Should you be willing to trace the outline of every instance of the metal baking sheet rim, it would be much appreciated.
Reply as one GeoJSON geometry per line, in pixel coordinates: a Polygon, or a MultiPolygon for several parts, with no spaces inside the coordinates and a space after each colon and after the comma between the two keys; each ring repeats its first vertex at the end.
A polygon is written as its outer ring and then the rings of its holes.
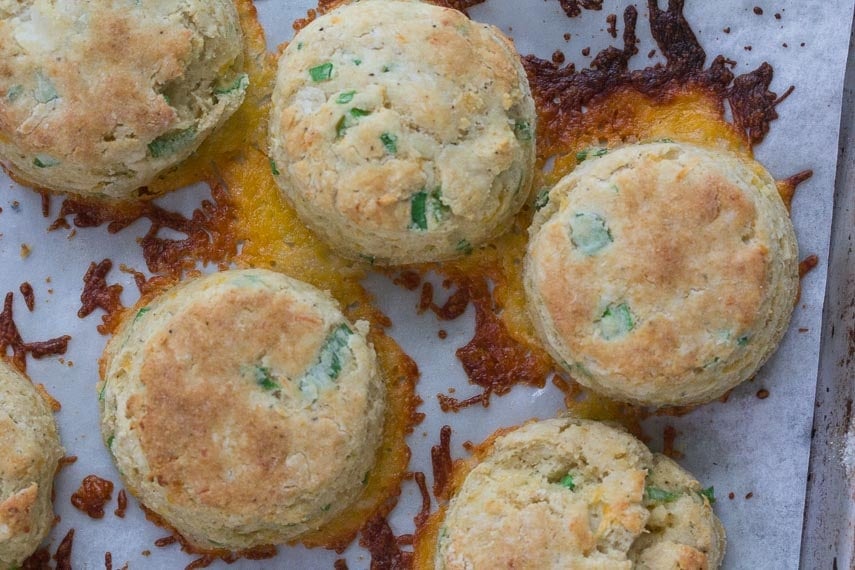
{"type": "Polygon", "coordinates": [[[845,81],[835,191],[830,253],[814,417],[800,564],[802,569],[855,569],[855,416],[852,409],[855,396],[855,253],[853,243],[855,230],[855,120],[855,29],[851,34],[845,81]]]}

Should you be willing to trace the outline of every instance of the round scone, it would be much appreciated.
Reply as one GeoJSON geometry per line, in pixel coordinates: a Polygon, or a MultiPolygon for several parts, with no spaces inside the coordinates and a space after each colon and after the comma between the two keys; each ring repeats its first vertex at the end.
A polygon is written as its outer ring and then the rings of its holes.
{"type": "Polygon", "coordinates": [[[525,264],[525,287],[530,313],[551,354],[582,384],[615,399],[649,405],[687,405],[712,400],[753,375],[777,347],[787,327],[798,289],[797,245],[792,224],[771,175],[759,164],[721,151],[708,150],[684,144],[660,143],[622,147],[581,165],[550,191],[547,204],[534,216],[525,264]]]}
{"type": "Polygon", "coordinates": [[[126,319],[104,352],[100,398],[102,434],[131,493],[199,549],[240,549],[297,540],[305,532],[316,530],[348,508],[360,493],[365,476],[373,465],[384,422],[385,390],[373,348],[366,340],[366,322],[348,323],[331,297],[307,284],[268,270],[241,270],[214,274],[174,287],[126,319]]]}
{"type": "Polygon", "coordinates": [[[249,79],[242,71],[242,35],[235,6],[231,0],[186,0],[182,2],[119,2],[115,0],[95,0],[87,2],[26,0],[0,3],[0,135],[0,163],[23,183],[65,192],[108,199],[132,199],[161,172],[187,158],[212,131],[234,112],[243,100],[249,79]]]}
{"type": "Polygon", "coordinates": [[[506,229],[529,195],[535,156],[535,110],[525,72],[513,45],[497,28],[472,21],[458,11],[415,1],[397,0],[366,0],[348,4],[319,17],[295,36],[280,59],[270,124],[270,153],[277,182],[306,224],[346,256],[366,258],[383,265],[435,261],[460,255],[506,229]]]}
{"type": "MultiPolygon", "coordinates": [[[[436,570],[513,568],[532,569],[594,568],[652,570],[705,570],[718,568],[724,555],[725,533],[710,504],[711,490],[703,490],[697,480],[668,458],[652,454],[639,440],[620,429],[592,421],[563,418],[545,421],[532,422],[485,443],[472,458],[474,464],[447,504],[434,546],[432,563],[436,570]]],[[[419,569],[431,558],[417,555],[419,569]]],[[[426,547],[419,539],[417,550],[426,547]]]]}
{"type": "Polygon", "coordinates": [[[52,528],[54,521],[51,495],[58,464],[64,453],[51,409],[29,380],[0,357],[0,569],[15,568],[34,552],[52,528]]]}

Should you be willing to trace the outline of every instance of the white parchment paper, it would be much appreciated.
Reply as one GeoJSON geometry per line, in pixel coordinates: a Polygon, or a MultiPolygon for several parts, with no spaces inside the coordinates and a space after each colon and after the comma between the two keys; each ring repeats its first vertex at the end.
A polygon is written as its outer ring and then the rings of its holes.
{"type": "MultiPolygon", "coordinates": [[[[780,93],[793,83],[797,91],[777,109],[781,116],[756,155],[779,178],[812,167],[815,176],[800,188],[792,207],[802,255],[819,254],[820,266],[803,280],[802,297],[782,347],[754,380],[736,389],[726,404],[712,403],[682,418],[653,418],[646,426],[654,449],[662,449],[657,437],[666,422],[678,428],[677,448],[686,455],[681,462],[706,485],[715,485],[718,512],[729,534],[725,568],[788,569],[798,565],[826,267],[843,77],[853,11],[853,0],[772,1],[750,0],[688,1],[685,13],[711,59],[719,53],[738,61],[738,74],[769,60],[776,71],[772,89],[780,93]],[[754,395],[763,387],[771,393],[764,401],[754,395]]],[[[70,527],[76,529],[72,561],[75,568],[104,568],[104,552],[111,551],[115,568],[129,561],[130,568],[182,568],[192,560],[175,546],[159,549],[152,543],[167,533],[147,522],[133,498],[124,521],[113,516],[116,495],[103,520],[93,521],[72,507],[68,499],[84,476],[94,473],[122,485],[98,434],[97,361],[106,339],[97,333],[98,312],[83,320],[77,318],[83,275],[89,263],[107,258],[138,268],[144,267],[135,239],[149,227],[145,220],[114,236],[101,229],[46,231],[51,221],[40,216],[40,197],[0,176],[0,292],[16,291],[25,280],[35,288],[36,310],[30,314],[16,293],[15,318],[26,341],[70,334],[73,338],[64,359],[29,360],[29,373],[64,404],[57,416],[66,450],[80,459],[61,473],[57,481],[56,508],[62,519],[50,537],[53,549],[70,527]],[[21,258],[22,243],[33,249],[29,258],[21,258]]],[[[416,316],[417,295],[395,287],[381,276],[367,280],[381,307],[396,323],[390,332],[419,364],[423,376],[419,387],[427,419],[411,436],[412,470],[430,474],[429,450],[444,423],[454,426],[453,455],[461,457],[463,440],[481,441],[495,429],[536,417],[553,417],[563,408],[561,395],[549,385],[541,391],[518,386],[505,398],[494,398],[490,409],[475,407],[456,414],[441,413],[434,395],[456,385],[456,397],[474,394],[453,351],[470,339],[473,331],[472,309],[456,321],[439,323],[432,315],[416,316]],[[440,327],[449,333],[445,341],[436,337],[440,327]]],[[[556,0],[489,0],[471,11],[473,18],[497,24],[515,38],[519,51],[547,58],[559,47],[578,68],[591,60],[580,52],[590,46],[592,55],[613,41],[606,32],[606,14],[622,13],[626,0],[606,0],[603,10],[567,20],[556,0]]],[[[256,1],[272,47],[292,36],[291,22],[313,5],[306,0],[260,0],[256,1]]],[[[332,568],[335,553],[283,547],[275,560],[235,563],[234,568],[332,568]]],[[[390,519],[396,532],[410,532],[419,497],[413,485],[406,485],[399,507],[390,519]]],[[[205,187],[182,190],[158,202],[188,214],[207,194],[205,187]]],[[[133,303],[137,292],[129,276],[114,270],[107,280],[125,285],[124,304],[133,303]]],[[[370,560],[354,545],[346,553],[351,569],[367,568],[370,560]]],[[[638,34],[649,43],[645,6],[641,4],[638,34]]],[[[642,45],[634,66],[649,65],[648,46],[642,45]]]]}

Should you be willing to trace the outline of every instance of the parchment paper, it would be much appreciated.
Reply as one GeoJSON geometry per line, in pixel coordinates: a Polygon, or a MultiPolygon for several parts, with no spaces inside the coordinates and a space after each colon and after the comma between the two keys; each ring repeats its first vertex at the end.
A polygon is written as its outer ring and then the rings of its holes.
{"type": "MultiPolygon", "coordinates": [[[[735,390],[726,403],[712,403],[682,418],[654,418],[646,425],[653,449],[661,449],[662,424],[670,423],[678,429],[677,448],[686,455],[680,462],[706,485],[715,485],[718,512],[728,532],[728,549],[724,568],[797,568],[801,533],[829,235],[843,75],[852,18],[853,0],[771,1],[724,0],[709,2],[689,0],[685,13],[711,58],[720,53],[739,62],[736,70],[743,73],[768,60],[776,69],[772,89],[780,94],[792,83],[797,89],[778,109],[781,116],[756,155],[779,179],[809,167],[815,176],[799,189],[792,208],[802,257],[815,252],[821,264],[803,280],[802,296],[782,347],[756,378],[735,390]],[[764,387],[771,395],[762,401],[754,394],[764,387]],[[761,7],[764,15],[755,15],[753,7],[761,7]]],[[[56,508],[61,520],[50,537],[52,550],[70,527],[76,529],[72,559],[74,568],[104,568],[104,552],[111,551],[115,568],[129,561],[131,568],[182,568],[192,560],[175,546],[157,549],[153,542],[167,533],[147,522],[132,498],[124,521],[113,516],[116,493],[104,519],[95,522],[73,508],[68,499],[85,475],[94,473],[122,485],[99,436],[96,394],[97,361],[106,339],[95,331],[99,312],[81,321],[77,316],[83,275],[89,263],[107,258],[138,268],[144,267],[135,239],[149,226],[145,220],[114,236],[102,229],[46,232],[51,220],[41,217],[40,197],[0,176],[0,292],[16,291],[15,318],[26,341],[68,334],[74,336],[64,359],[29,360],[29,374],[64,404],[57,417],[67,452],[79,456],[78,462],[62,471],[57,480],[56,508]],[[17,290],[25,280],[35,288],[36,311],[29,314],[17,290]],[[33,253],[23,260],[20,245],[29,244],[33,253]]],[[[453,350],[468,341],[473,331],[472,309],[456,321],[439,323],[432,315],[416,316],[417,295],[403,291],[378,275],[367,280],[381,307],[395,322],[392,334],[419,364],[422,374],[420,389],[427,419],[411,436],[412,468],[430,475],[429,450],[444,423],[454,426],[453,455],[463,457],[462,441],[480,441],[498,427],[512,425],[533,417],[552,417],[563,408],[561,395],[549,383],[543,391],[517,387],[505,398],[494,398],[490,409],[474,407],[454,415],[440,412],[435,395],[455,385],[457,398],[473,394],[453,350]],[[445,341],[436,337],[440,327],[449,333],[445,341]]],[[[580,52],[590,45],[592,55],[612,40],[606,32],[606,14],[622,13],[626,0],[606,0],[603,10],[567,20],[556,0],[490,0],[470,11],[474,18],[497,24],[515,38],[519,52],[548,57],[559,47],[579,67],[591,60],[580,52]],[[573,34],[570,43],[562,39],[565,31],[573,34]]],[[[272,47],[292,36],[291,22],[313,6],[306,0],[258,0],[257,4],[272,47]]],[[[333,568],[334,552],[283,547],[275,560],[236,563],[233,568],[333,568]]],[[[406,485],[399,507],[390,519],[397,532],[410,532],[419,499],[413,485],[406,485]]],[[[208,193],[197,186],[158,201],[188,214],[208,193]]],[[[123,303],[133,303],[137,292],[129,276],[114,270],[108,280],[124,284],[123,303]]],[[[370,560],[354,545],[345,553],[351,569],[367,568],[370,560]]],[[[649,43],[645,5],[640,7],[639,36],[649,43]]],[[[634,65],[648,65],[648,45],[642,45],[634,65]]]]}

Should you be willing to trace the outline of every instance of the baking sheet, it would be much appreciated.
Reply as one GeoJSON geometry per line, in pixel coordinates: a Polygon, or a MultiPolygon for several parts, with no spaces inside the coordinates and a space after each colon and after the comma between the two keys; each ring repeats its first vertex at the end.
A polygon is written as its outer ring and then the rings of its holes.
{"type": "MultiPolygon", "coordinates": [[[[843,80],[853,7],[853,1],[773,2],[731,0],[715,2],[691,1],[684,11],[711,59],[720,53],[737,61],[736,72],[745,72],[768,60],[776,69],[772,89],[780,94],[792,83],[797,89],[778,109],[781,117],[756,155],[779,178],[812,167],[815,176],[800,187],[792,207],[802,255],[817,253],[821,265],[803,280],[802,297],[781,349],[754,380],[736,389],[725,404],[713,403],[681,418],[653,418],[646,425],[653,449],[662,449],[657,436],[666,422],[678,428],[677,449],[686,455],[681,462],[706,485],[715,485],[718,511],[730,536],[725,568],[798,568],[821,329],[843,80]],[[755,396],[761,387],[771,392],[763,401],[755,396]]],[[[175,546],[159,549],[152,543],[167,533],[146,522],[133,498],[124,521],[112,516],[116,496],[105,518],[95,522],[73,508],[68,499],[84,477],[92,473],[122,484],[98,435],[98,414],[94,385],[97,379],[97,361],[106,339],[97,333],[98,312],[81,321],[77,316],[83,275],[90,262],[107,258],[139,269],[144,266],[135,240],[149,227],[144,220],[113,236],[104,229],[46,231],[51,221],[41,216],[41,196],[18,187],[0,173],[0,292],[15,291],[26,280],[35,289],[36,311],[29,314],[19,293],[15,302],[16,321],[26,341],[70,334],[73,338],[64,359],[29,360],[28,372],[62,402],[63,410],[57,415],[66,450],[80,458],[58,476],[56,508],[62,519],[50,537],[53,548],[71,527],[76,529],[72,559],[74,568],[103,568],[104,552],[111,551],[115,568],[129,561],[131,568],[181,568],[192,560],[175,546]],[[27,243],[33,252],[23,260],[20,245],[27,243]]],[[[562,409],[562,396],[549,383],[542,391],[518,386],[505,398],[494,398],[490,409],[474,407],[453,415],[440,412],[435,395],[455,385],[457,398],[473,394],[453,350],[470,339],[473,331],[472,309],[456,321],[439,323],[432,315],[416,316],[417,295],[395,287],[384,277],[372,276],[367,283],[395,324],[391,333],[419,364],[423,376],[419,387],[427,419],[411,436],[412,470],[430,472],[429,450],[444,423],[454,426],[453,456],[460,457],[464,440],[480,441],[499,426],[513,425],[532,417],[552,417],[562,409]],[[436,337],[440,327],[449,333],[445,341],[436,337]]],[[[580,53],[587,46],[593,54],[612,41],[606,32],[606,14],[621,13],[629,1],[606,0],[602,12],[587,12],[572,21],[565,17],[556,0],[492,0],[471,10],[472,17],[497,24],[515,38],[519,51],[548,58],[557,47],[580,67],[591,61],[580,53]],[[570,43],[562,39],[565,31],[573,34],[570,43]]],[[[291,22],[313,5],[306,1],[257,0],[271,48],[292,35],[291,22]]],[[[326,551],[283,547],[275,560],[236,563],[232,568],[331,568],[336,555],[326,551]]],[[[410,532],[419,499],[413,485],[406,485],[401,504],[389,520],[397,532],[410,532]]],[[[158,202],[188,214],[208,193],[201,185],[168,196],[158,202]]],[[[123,304],[132,304],[137,294],[130,276],[114,270],[107,280],[124,284],[123,304]]],[[[370,560],[354,545],[345,553],[351,568],[367,568],[370,560]]],[[[639,37],[649,43],[645,6],[640,5],[639,37]]],[[[634,66],[649,65],[647,45],[642,45],[634,66]]]]}
{"type": "Polygon", "coordinates": [[[855,252],[852,245],[855,228],[855,98],[855,35],[851,35],[847,66],[840,140],[827,292],[824,317],[809,475],[807,500],[801,558],[802,568],[855,568],[855,415],[852,410],[855,397],[855,252]]]}

